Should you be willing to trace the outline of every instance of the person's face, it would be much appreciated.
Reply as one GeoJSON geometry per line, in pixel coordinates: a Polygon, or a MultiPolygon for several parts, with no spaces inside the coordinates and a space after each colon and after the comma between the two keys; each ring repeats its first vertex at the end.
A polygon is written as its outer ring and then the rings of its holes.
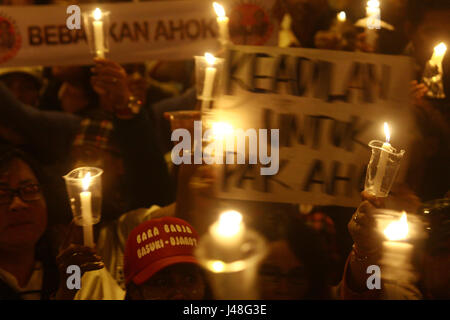
{"type": "Polygon", "coordinates": [[[272,242],[269,246],[269,251],[268,255],[261,265],[259,272],[259,279],[261,298],[265,300],[294,300],[304,298],[308,289],[308,283],[305,269],[303,265],[290,249],[288,243],[283,240],[272,242]]]}
{"type": "Polygon", "coordinates": [[[39,199],[31,201],[24,201],[17,195],[14,196],[11,202],[3,204],[0,200],[0,232],[0,248],[8,250],[14,248],[33,247],[45,231],[47,223],[46,203],[43,194],[37,191],[31,186],[39,183],[31,168],[23,161],[18,159],[14,159],[4,168],[0,168],[0,198],[2,201],[8,189],[26,188],[22,191],[40,195],[33,197],[39,199]]]}
{"type": "Polygon", "coordinates": [[[175,264],[177,265],[170,266],[158,272],[146,282],[136,287],[130,294],[131,300],[200,300],[204,298],[205,294],[205,282],[199,267],[192,264],[175,264]]]}
{"type": "Polygon", "coordinates": [[[15,97],[23,103],[29,105],[33,106],[37,106],[39,97],[39,85],[35,79],[28,75],[17,73],[12,73],[2,77],[1,80],[9,89],[15,97]]]}
{"type": "Polygon", "coordinates": [[[433,53],[433,48],[442,41],[450,45],[450,10],[431,10],[426,13],[421,24],[410,33],[411,40],[417,53],[416,58],[422,63],[430,59],[433,53]]]}

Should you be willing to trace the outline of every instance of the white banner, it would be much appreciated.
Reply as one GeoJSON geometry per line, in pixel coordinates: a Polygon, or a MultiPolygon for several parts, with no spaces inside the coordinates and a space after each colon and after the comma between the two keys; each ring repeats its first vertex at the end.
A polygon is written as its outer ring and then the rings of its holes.
{"type": "Polygon", "coordinates": [[[407,166],[408,146],[411,136],[408,88],[412,74],[411,61],[406,57],[307,49],[288,49],[261,47],[238,46],[229,51],[224,80],[225,95],[217,102],[221,121],[230,122],[234,128],[280,129],[279,172],[275,175],[260,175],[260,165],[225,165],[220,190],[220,197],[232,199],[328,205],[355,206],[360,202],[360,191],[364,184],[365,172],[371,153],[368,143],[372,140],[385,140],[382,123],[387,121],[391,129],[391,142],[394,148],[407,150],[397,181],[401,181],[407,166]]]}
{"type": "MultiPolygon", "coordinates": [[[[150,2],[86,5],[81,7],[82,13],[89,12],[97,6],[110,13],[109,43],[110,49],[108,57],[119,62],[140,62],[152,59],[166,60],[171,59],[189,59],[196,55],[202,55],[207,51],[213,52],[220,48],[217,40],[218,28],[211,1],[164,1],[162,2],[150,2]]],[[[68,30],[66,21],[70,15],[66,13],[67,6],[55,6],[0,6],[0,66],[57,65],[67,65],[90,64],[92,60],[88,47],[84,30],[68,30]]],[[[236,44],[267,45],[275,45],[278,34],[277,25],[270,13],[274,0],[264,0],[258,5],[249,0],[240,1],[229,0],[223,2],[230,20],[229,25],[231,40],[236,44]]]]}

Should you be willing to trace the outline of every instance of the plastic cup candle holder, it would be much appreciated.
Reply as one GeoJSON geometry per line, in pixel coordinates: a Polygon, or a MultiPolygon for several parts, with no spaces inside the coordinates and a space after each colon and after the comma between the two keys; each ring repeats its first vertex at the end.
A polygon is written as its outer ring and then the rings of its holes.
{"type": "Polygon", "coordinates": [[[83,226],[85,244],[91,246],[93,245],[93,241],[92,226],[100,221],[101,217],[102,193],[102,188],[101,177],[104,170],[93,167],[81,167],[73,170],[63,177],[65,181],[70,203],[75,223],[80,226],[83,226]]]}
{"type": "Polygon", "coordinates": [[[221,214],[217,222],[210,226],[209,231],[200,239],[199,244],[196,250],[196,256],[203,267],[209,271],[209,275],[216,298],[221,299],[256,299],[258,295],[255,284],[257,272],[260,263],[264,257],[266,252],[266,245],[264,239],[256,232],[246,227],[242,220],[242,215],[234,210],[229,210],[221,214]]]}
{"type": "Polygon", "coordinates": [[[371,140],[368,145],[372,148],[372,154],[367,169],[365,184],[365,190],[378,197],[387,197],[400,167],[401,160],[405,152],[404,150],[398,151],[390,145],[389,149],[384,142],[376,140],[371,140]]]}
{"type": "Polygon", "coordinates": [[[384,121],[384,130],[386,137],[386,142],[375,140],[370,141],[369,145],[372,149],[372,155],[368,165],[365,184],[365,190],[378,197],[387,197],[400,167],[400,162],[405,152],[404,150],[398,151],[390,144],[390,138],[391,136],[388,124],[384,121]]]}
{"type": "Polygon", "coordinates": [[[88,13],[84,14],[84,25],[88,43],[90,51],[94,56],[94,57],[105,58],[105,56],[109,51],[109,40],[108,35],[110,23],[110,12],[106,12],[101,10],[100,8],[96,8],[96,9],[88,13]]]}

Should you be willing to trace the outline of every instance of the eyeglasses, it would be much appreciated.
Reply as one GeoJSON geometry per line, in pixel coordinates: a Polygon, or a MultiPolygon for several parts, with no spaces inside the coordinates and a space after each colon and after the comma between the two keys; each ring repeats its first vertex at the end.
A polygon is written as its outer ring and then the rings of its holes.
{"type": "Polygon", "coordinates": [[[6,205],[10,204],[13,200],[16,195],[23,201],[28,202],[39,200],[42,196],[41,189],[40,185],[36,184],[29,184],[16,189],[0,188],[0,205],[6,205]]]}

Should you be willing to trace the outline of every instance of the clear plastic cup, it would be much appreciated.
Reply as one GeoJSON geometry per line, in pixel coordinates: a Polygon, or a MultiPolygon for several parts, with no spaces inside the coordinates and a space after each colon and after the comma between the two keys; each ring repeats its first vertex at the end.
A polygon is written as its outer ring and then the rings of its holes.
{"type": "Polygon", "coordinates": [[[367,168],[365,184],[365,190],[378,197],[387,197],[390,191],[399,169],[401,160],[405,152],[404,150],[397,151],[394,147],[386,147],[382,141],[372,140],[368,143],[372,150],[372,154],[367,168]]]}
{"type": "Polygon", "coordinates": [[[266,252],[266,244],[263,238],[256,232],[252,230],[246,229],[242,241],[237,245],[223,248],[214,239],[210,233],[204,234],[200,240],[195,254],[200,263],[208,272],[208,276],[215,298],[221,300],[247,300],[258,299],[259,295],[256,283],[259,265],[265,256],[266,252]]]}
{"type": "Polygon", "coordinates": [[[105,58],[107,53],[109,52],[109,36],[110,16],[110,12],[108,11],[99,13],[95,13],[95,9],[91,11],[83,14],[84,20],[84,27],[89,47],[91,54],[95,57],[105,58]]]}
{"type": "Polygon", "coordinates": [[[95,224],[99,222],[101,217],[102,195],[102,189],[101,176],[104,170],[93,167],[81,167],[73,170],[63,177],[65,181],[71,207],[75,223],[81,226],[86,226],[95,224]],[[90,205],[89,212],[83,211],[82,207],[83,197],[82,193],[84,193],[84,201],[90,200],[90,205]],[[90,180],[87,186],[86,180],[83,180],[89,172],[90,174],[90,180]],[[89,214],[90,212],[90,216],[86,216],[89,214]]]}

